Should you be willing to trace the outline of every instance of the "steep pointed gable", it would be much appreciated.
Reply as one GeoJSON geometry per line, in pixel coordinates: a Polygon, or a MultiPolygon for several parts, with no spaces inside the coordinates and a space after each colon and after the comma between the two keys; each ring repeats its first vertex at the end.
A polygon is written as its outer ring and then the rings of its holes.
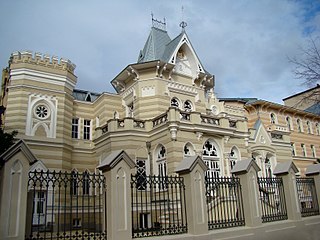
{"type": "Polygon", "coordinates": [[[205,71],[189,39],[186,32],[183,30],[177,37],[168,44],[164,55],[163,58],[165,58],[166,62],[168,62],[172,64],[176,64],[178,59],[177,58],[179,51],[183,50],[187,52],[187,55],[192,61],[191,65],[195,66],[191,66],[195,71],[204,73],[205,71]]]}

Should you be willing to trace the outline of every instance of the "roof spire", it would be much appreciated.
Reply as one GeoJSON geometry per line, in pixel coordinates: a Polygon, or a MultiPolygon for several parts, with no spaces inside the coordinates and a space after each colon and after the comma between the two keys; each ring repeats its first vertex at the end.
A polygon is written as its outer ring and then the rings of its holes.
{"type": "Polygon", "coordinates": [[[185,30],[185,26],[186,28],[187,24],[184,20],[184,9],[183,5],[181,9],[182,15],[182,20],[180,24],[179,25],[182,29],[183,33],[185,30]]]}
{"type": "Polygon", "coordinates": [[[159,20],[155,19],[153,14],[151,11],[152,23],[152,27],[165,31],[166,31],[166,20],[164,17],[163,22],[159,20]]]}

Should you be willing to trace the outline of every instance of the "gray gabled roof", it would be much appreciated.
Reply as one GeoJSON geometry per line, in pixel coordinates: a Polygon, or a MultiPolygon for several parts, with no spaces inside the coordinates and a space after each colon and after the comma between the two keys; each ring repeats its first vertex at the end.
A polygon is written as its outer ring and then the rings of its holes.
{"type": "MultiPolygon", "coordinates": [[[[144,47],[142,51],[140,51],[139,57],[137,63],[141,63],[158,60],[168,63],[170,63],[171,57],[181,41],[184,36],[188,39],[186,32],[184,30],[176,37],[172,41],[166,31],[155,27],[152,27],[149,35],[144,47]]],[[[201,66],[202,64],[196,53],[195,54],[201,66]]],[[[190,42],[189,43],[192,49],[193,48],[190,42]]],[[[203,69],[207,74],[211,74],[209,73],[203,69]]]]}
{"type": "Polygon", "coordinates": [[[320,103],[317,103],[315,104],[304,110],[304,111],[318,115],[320,115],[320,103]]]}
{"type": "Polygon", "coordinates": [[[166,45],[165,51],[163,53],[162,58],[161,60],[165,62],[169,62],[170,60],[170,58],[177,47],[183,36],[183,33],[180,34],[166,45]]]}
{"type": "Polygon", "coordinates": [[[91,92],[83,90],[78,89],[74,89],[73,92],[73,97],[77,100],[89,102],[94,102],[101,94],[99,93],[91,92]]]}
{"type": "Polygon", "coordinates": [[[138,63],[147,62],[155,60],[162,60],[162,57],[167,45],[171,40],[167,32],[161,29],[154,27],[153,26],[143,49],[139,54],[138,63]]]}

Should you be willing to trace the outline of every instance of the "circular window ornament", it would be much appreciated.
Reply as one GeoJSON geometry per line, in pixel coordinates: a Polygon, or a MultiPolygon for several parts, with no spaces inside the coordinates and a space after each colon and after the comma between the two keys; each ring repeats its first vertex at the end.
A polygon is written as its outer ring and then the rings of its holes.
{"type": "Polygon", "coordinates": [[[218,110],[216,106],[212,106],[211,109],[212,114],[217,115],[218,114],[218,110]]]}
{"type": "Polygon", "coordinates": [[[37,117],[37,118],[41,119],[45,119],[49,117],[49,112],[48,107],[42,104],[40,104],[36,106],[34,110],[34,112],[37,117]]]}

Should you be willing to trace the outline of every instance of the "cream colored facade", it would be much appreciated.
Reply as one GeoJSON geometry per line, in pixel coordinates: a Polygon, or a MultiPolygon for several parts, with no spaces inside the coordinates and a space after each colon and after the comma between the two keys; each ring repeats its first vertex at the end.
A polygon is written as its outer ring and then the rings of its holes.
{"type": "MultiPolygon", "coordinates": [[[[223,176],[230,175],[230,171],[235,161],[251,158],[260,159],[258,164],[262,170],[262,175],[268,175],[269,168],[271,172],[278,162],[292,159],[291,141],[301,144],[294,132],[290,134],[282,117],[278,116],[279,123],[283,128],[279,131],[278,124],[268,125],[268,114],[274,108],[272,104],[262,104],[263,115],[258,122],[257,105],[243,102],[217,99],[214,93],[215,76],[207,72],[198,58],[184,29],[177,37],[171,40],[165,29],[153,26],[144,48],[140,53],[138,62],[127,66],[111,81],[117,93],[93,93],[76,89],[77,78],[74,71],[76,66],[69,60],[30,52],[16,52],[11,55],[8,69],[9,81],[5,117],[5,131],[18,130],[20,139],[24,139],[35,155],[49,169],[77,170],[94,172],[103,159],[114,151],[124,149],[137,164],[137,171],[152,174],[166,175],[174,173],[176,168],[183,158],[188,155],[200,155],[209,167],[209,173],[213,176],[223,176]],[[163,54],[159,57],[151,50],[150,45],[162,49],[163,54]],[[281,134],[281,139],[272,137],[272,133],[281,134]]],[[[319,116],[307,115],[302,112],[275,105],[276,110],[283,115],[289,113],[294,117],[300,114],[304,121],[309,116],[313,124],[319,121],[319,116]]],[[[316,155],[320,157],[318,136],[313,128],[313,133],[305,143],[308,147],[315,140],[316,155]]],[[[298,167],[304,168],[304,161],[297,156],[293,159],[299,161],[298,167]]],[[[317,162],[311,156],[308,162],[317,162]]],[[[309,149],[307,155],[312,156],[309,149]]]]}

